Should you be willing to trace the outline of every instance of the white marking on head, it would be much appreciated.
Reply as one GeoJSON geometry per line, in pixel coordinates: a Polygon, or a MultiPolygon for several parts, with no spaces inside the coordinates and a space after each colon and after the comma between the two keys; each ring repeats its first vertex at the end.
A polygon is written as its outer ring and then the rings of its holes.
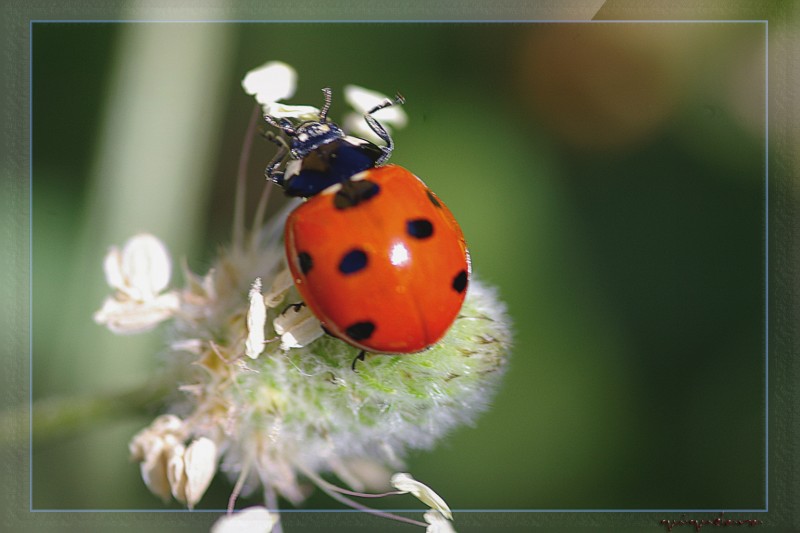
{"type": "Polygon", "coordinates": [[[367,144],[371,144],[370,141],[357,137],[351,136],[347,136],[346,135],[345,140],[351,144],[359,146],[367,144]]]}
{"type": "Polygon", "coordinates": [[[302,164],[302,160],[294,159],[287,163],[285,168],[284,177],[284,181],[285,181],[296,175],[300,173],[301,168],[302,164]]]}

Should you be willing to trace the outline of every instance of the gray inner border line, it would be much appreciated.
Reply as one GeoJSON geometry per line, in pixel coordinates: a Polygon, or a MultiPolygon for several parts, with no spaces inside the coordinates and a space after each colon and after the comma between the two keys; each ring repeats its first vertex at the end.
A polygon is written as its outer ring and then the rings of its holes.
{"type": "MultiPolygon", "coordinates": [[[[33,57],[33,23],[187,23],[284,24],[308,23],[340,24],[403,23],[428,24],[512,23],[517,24],[543,23],[556,24],[748,24],[758,23],[764,24],[765,33],[764,112],[765,121],[764,130],[764,222],[765,226],[764,243],[764,323],[765,415],[764,430],[765,460],[765,505],[763,509],[507,509],[454,509],[454,512],[471,513],[627,513],[732,512],[765,513],[769,511],[769,189],[769,21],[765,19],[741,20],[519,20],[412,20],[296,20],[149,20],[31,19],[29,23],[29,52],[31,60],[29,67],[29,178],[32,191],[33,171],[33,97],[32,63],[33,57]]],[[[29,450],[30,512],[55,513],[224,513],[226,509],[210,510],[126,509],[33,509],[33,415],[31,410],[29,425],[29,450]]],[[[32,405],[33,377],[33,312],[29,318],[29,396],[29,401],[32,405]]],[[[281,509],[279,513],[363,513],[354,509],[281,509]]],[[[31,193],[29,201],[30,221],[29,264],[33,265],[33,233],[32,229],[33,197],[31,193]]],[[[32,310],[33,276],[29,276],[29,304],[32,310]]],[[[419,509],[385,509],[390,512],[419,512],[419,509]]]]}

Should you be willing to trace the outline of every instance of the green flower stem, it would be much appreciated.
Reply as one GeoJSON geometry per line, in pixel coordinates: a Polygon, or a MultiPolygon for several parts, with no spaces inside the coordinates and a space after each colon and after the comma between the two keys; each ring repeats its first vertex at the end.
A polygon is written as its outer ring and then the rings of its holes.
{"type": "Polygon", "coordinates": [[[162,385],[150,383],[140,387],[119,392],[80,396],[43,398],[30,404],[13,407],[0,412],[0,446],[10,446],[19,445],[29,440],[30,436],[27,431],[22,428],[28,425],[29,417],[32,413],[32,437],[34,443],[39,444],[75,434],[91,426],[110,420],[149,414],[156,405],[162,401],[169,388],[162,385]]]}

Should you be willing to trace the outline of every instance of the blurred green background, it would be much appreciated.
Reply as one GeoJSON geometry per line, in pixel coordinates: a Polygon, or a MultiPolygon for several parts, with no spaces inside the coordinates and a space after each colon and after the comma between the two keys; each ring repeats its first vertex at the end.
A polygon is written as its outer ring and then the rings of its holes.
{"type": "MultiPolygon", "coordinates": [[[[239,87],[244,72],[274,58],[294,65],[300,77],[295,103],[320,104],[320,87],[334,88],[334,119],[346,111],[340,91],[349,82],[406,98],[409,126],[395,133],[394,161],[421,176],[445,201],[463,225],[478,278],[497,287],[515,323],[515,344],[509,370],[490,410],[473,427],[456,431],[433,451],[411,455],[409,471],[438,490],[455,509],[759,509],[765,507],[765,121],[765,29],[763,24],[304,24],[186,24],[35,23],[32,28],[33,196],[33,400],[122,392],[147,381],[158,370],[163,330],[137,337],[115,337],[91,321],[107,291],[101,265],[106,248],[141,230],[158,235],[197,272],[205,271],[218,246],[229,240],[236,167],[253,102],[239,87]]],[[[158,410],[132,412],[66,435],[58,434],[33,441],[32,504],[37,509],[161,509],[164,505],[147,491],[127,451],[127,442],[158,410]]],[[[250,191],[259,191],[273,146],[257,140],[250,163],[250,191]]],[[[231,486],[218,477],[200,507],[224,508],[231,486]]],[[[327,498],[316,494],[306,503],[308,509],[337,507],[327,498]]],[[[285,200],[274,194],[269,208],[278,209],[285,200]]]]}

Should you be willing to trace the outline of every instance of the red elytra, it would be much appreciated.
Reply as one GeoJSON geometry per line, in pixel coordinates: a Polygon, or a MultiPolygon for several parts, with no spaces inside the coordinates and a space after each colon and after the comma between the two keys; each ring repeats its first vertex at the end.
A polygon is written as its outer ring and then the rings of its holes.
{"type": "Polygon", "coordinates": [[[285,238],[286,254],[295,285],[304,301],[329,333],[363,350],[371,352],[403,354],[421,351],[440,340],[455,320],[463,304],[470,274],[470,258],[461,229],[449,209],[422,181],[405,168],[395,165],[385,165],[367,170],[310,198],[291,213],[286,221],[285,238]]]}

